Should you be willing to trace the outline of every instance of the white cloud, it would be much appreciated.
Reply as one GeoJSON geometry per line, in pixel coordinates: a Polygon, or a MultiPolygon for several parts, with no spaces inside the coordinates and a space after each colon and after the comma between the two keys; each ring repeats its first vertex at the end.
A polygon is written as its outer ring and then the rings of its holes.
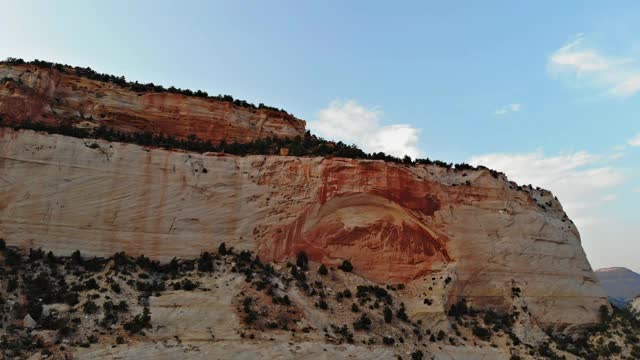
{"type": "Polygon", "coordinates": [[[628,144],[635,147],[640,146],[640,133],[637,134],[637,135],[628,141],[628,144]]]}
{"type": "Polygon", "coordinates": [[[308,126],[312,132],[330,140],[339,140],[349,144],[356,144],[367,152],[381,152],[400,157],[407,155],[416,158],[423,155],[417,146],[420,130],[410,125],[403,124],[389,125],[381,125],[381,119],[383,115],[381,110],[373,108],[367,108],[353,101],[332,101],[327,108],[321,110],[317,116],[317,120],[308,122],[308,126]]]}
{"type": "Polygon", "coordinates": [[[494,114],[499,116],[514,112],[519,112],[521,109],[521,104],[517,103],[511,103],[513,104],[506,105],[501,107],[494,112],[494,114]]]}
{"type": "Polygon", "coordinates": [[[638,187],[633,190],[633,191],[637,193],[640,193],[640,187],[638,187]]]}
{"type": "Polygon", "coordinates": [[[623,152],[616,152],[609,156],[609,159],[613,160],[617,160],[625,156],[625,153],[623,152]]]}
{"type": "Polygon", "coordinates": [[[593,86],[605,89],[605,93],[618,97],[629,97],[640,91],[640,69],[633,58],[624,58],[607,55],[585,44],[585,38],[581,33],[577,38],[554,52],[549,58],[548,66],[552,74],[571,78],[579,83],[585,82],[593,86]]]}
{"type": "Polygon", "coordinates": [[[582,230],[598,222],[600,218],[597,213],[598,206],[616,198],[610,193],[613,188],[623,182],[624,178],[621,172],[608,166],[596,166],[601,157],[582,151],[573,153],[550,156],[546,156],[541,152],[514,154],[499,153],[473,156],[468,163],[475,165],[481,164],[494,169],[505,172],[509,178],[520,184],[530,184],[550,190],[560,199],[565,210],[578,226],[582,230]]]}

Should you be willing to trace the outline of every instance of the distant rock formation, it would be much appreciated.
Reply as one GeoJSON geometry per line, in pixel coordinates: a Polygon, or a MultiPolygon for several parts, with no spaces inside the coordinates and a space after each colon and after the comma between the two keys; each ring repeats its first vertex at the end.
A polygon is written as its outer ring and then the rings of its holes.
{"type": "Polygon", "coordinates": [[[596,270],[596,274],[600,281],[607,295],[613,303],[620,305],[626,305],[636,297],[640,295],[640,274],[634,272],[624,267],[610,267],[596,270]]]}

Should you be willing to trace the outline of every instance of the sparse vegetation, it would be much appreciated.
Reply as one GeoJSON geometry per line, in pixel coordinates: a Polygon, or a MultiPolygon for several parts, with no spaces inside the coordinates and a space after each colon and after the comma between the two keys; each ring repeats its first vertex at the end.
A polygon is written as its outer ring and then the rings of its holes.
{"type": "Polygon", "coordinates": [[[368,315],[366,314],[362,314],[359,319],[355,322],[354,322],[353,326],[355,330],[362,330],[366,331],[371,329],[372,322],[368,315]]]}
{"type": "Polygon", "coordinates": [[[300,251],[297,255],[296,261],[296,265],[303,271],[309,270],[308,269],[308,259],[307,255],[304,251],[300,251]]]}
{"type": "Polygon", "coordinates": [[[348,260],[344,260],[343,263],[337,268],[345,272],[351,272],[353,269],[353,267],[350,261],[348,260]]]}
{"type": "Polygon", "coordinates": [[[207,252],[203,252],[198,260],[198,270],[204,272],[209,272],[213,271],[214,267],[213,266],[213,258],[211,254],[207,252]]]}
{"type": "Polygon", "coordinates": [[[291,138],[262,138],[250,143],[230,143],[222,142],[216,145],[192,135],[185,138],[176,138],[170,135],[148,132],[122,132],[107,127],[103,125],[94,129],[87,129],[75,127],[67,123],[61,123],[57,125],[51,125],[40,122],[27,121],[19,123],[12,123],[0,118],[0,127],[11,127],[16,130],[21,129],[39,131],[79,138],[98,139],[114,142],[132,143],[143,146],[152,146],[167,149],[179,149],[194,152],[222,152],[239,156],[254,155],[279,155],[282,148],[289,149],[289,156],[329,156],[345,158],[369,160],[378,160],[410,166],[419,165],[432,165],[458,171],[463,169],[488,170],[496,179],[501,173],[483,166],[473,167],[466,164],[455,164],[447,163],[437,160],[433,161],[429,159],[416,159],[408,163],[396,157],[381,152],[375,153],[366,153],[354,145],[348,145],[342,142],[332,142],[316,136],[307,131],[302,137],[298,136],[291,138]]]}
{"type": "Polygon", "coordinates": [[[473,334],[479,338],[485,341],[489,341],[491,338],[491,332],[487,329],[483,327],[477,325],[472,328],[472,330],[473,334]]]}
{"type": "Polygon", "coordinates": [[[318,273],[323,276],[328,274],[328,270],[324,264],[321,264],[318,270],[318,273]]]}
{"type": "Polygon", "coordinates": [[[124,328],[132,334],[140,333],[143,330],[151,327],[150,320],[151,320],[149,308],[145,306],[142,314],[137,315],[130,321],[124,324],[124,328]]]}
{"type": "Polygon", "coordinates": [[[83,257],[79,251],[75,251],[68,257],[56,256],[50,252],[46,253],[39,249],[30,249],[25,257],[21,250],[6,246],[0,255],[0,322],[0,353],[9,358],[24,358],[40,345],[24,346],[26,342],[32,343],[32,331],[54,330],[60,340],[76,346],[90,346],[100,339],[106,329],[116,334],[139,334],[150,325],[149,307],[135,316],[131,315],[132,310],[125,299],[136,299],[139,304],[145,304],[147,297],[164,289],[164,279],[177,278],[183,289],[191,289],[195,284],[189,278],[182,278],[194,269],[195,260],[180,261],[175,259],[164,265],[141,256],[134,260],[123,253],[118,253],[108,259],[83,257]],[[27,314],[35,323],[25,327],[20,325],[27,314]],[[6,298],[13,304],[10,311],[5,311],[6,298]],[[23,305],[18,299],[24,299],[23,305]],[[61,307],[55,304],[67,304],[61,307]]]}
{"type": "MultiPolygon", "coordinates": [[[[269,331],[284,331],[303,334],[315,331],[306,321],[300,307],[304,302],[329,319],[341,319],[341,325],[331,325],[325,332],[327,342],[388,346],[409,355],[430,358],[428,343],[455,345],[470,341],[495,346],[504,338],[511,348],[513,358],[523,355],[539,358],[559,359],[568,353],[587,359],[622,357],[633,358],[640,354],[640,323],[627,310],[600,308],[603,323],[588,329],[576,337],[548,331],[550,341],[533,346],[522,343],[512,330],[519,312],[503,313],[487,310],[475,310],[463,298],[449,308],[452,332],[411,321],[408,309],[396,296],[400,285],[358,285],[352,290],[335,278],[321,275],[319,270],[306,272],[301,268],[317,266],[298,253],[285,271],[277,270],[248,251],[235,252],[225,247],[215,255],[203,253],[196,259],[160,263],[143,256],[134,259],[121,252],[108,259],[83,257],[79,251],[68,257],[59,257],[34,248],[27,253],[6,246],[0,255],[0,278],[7,287],[0,286],[0,308],[5,310],[0,322],[5,328],[13,321],[24,318],[28,313],[36,323],[35,328],[13,328],[6,341],[0,340],[0,350],[14,358],[18,347],[21,354],[32,354],[39,345],[24,345],[31,337],[30,332],[46,329],[55,330],[61,339],[72,340],[73,346],[91,346],[102,339],[106,330],[115,332],[111,341],[117,344],[127,343],[130,336],[144,336],[151,328],[151,309],[147,300],[150,295],[161,296],[165,288],[187,291],[207,291],[207,281],[195,281],[199,278],[215,277],[222,273],[235,274],[247,280],[235,303],[243,325],[243,337],[269,339],[269,331]],[[72,309],[68,312],[46,312],[47,305],[68,302],[72,309]],[[24,295],[27,301],[22,304],[14,302],[18,295],[24,295]],[[295,286],[296,296],[291,296],[291,286],[295,286]],[[209,262],[216,272],[208,272],[209,262]],[[9,308],[7,299],[14,304],[9,308]]],[[[348,276],[350,282],[356,280],[357,276],[348,276]]],[[[518,311],[527,312],[521,305],[518,311]]]]}
{"type": "Polygon", "coordinates": [[[207,92],[199,90],[195,91],[177,88],[173,86],[166,88],[161,85],[150,83],[145,84],[141,83],[127,81],[124,76],[116,76],[108,74],[99,73],[88,67],[81,67],[49,62],[36,59],[32,61],[27,62],[22,59],[10,57],[0,63],[11,65],[33,65],[42,68],[47,68],[93,80],[111,83],[136,92],[145,93],[151,92],[158,93],[171,93],[210,99],[218,101],[230,102],[237,106],[252,109],[267,109],[287,114],[289,114],[284,110],[268,106],[261,103],[257,106],[244,100],[235,99],[230,95],[224,95],[210,96],[207,92]]]}

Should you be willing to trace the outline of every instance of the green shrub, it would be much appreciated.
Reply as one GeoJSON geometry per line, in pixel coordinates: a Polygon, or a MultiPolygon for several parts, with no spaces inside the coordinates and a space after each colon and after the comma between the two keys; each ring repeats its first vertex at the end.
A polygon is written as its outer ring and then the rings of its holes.
{"type": "Polygon", "coordinates": [[[135,334],[141,332],[143,329],[151,327],[150,320],[151,320],[150,316],[150,312],[149,308],[145,306],[142,314],[136,315],[133,319],[128,322],[124,324],[124,329],[128,331],[131,334],[135,334]]]}
{"type": "Polygon", "coordinates": [[[223,256],[228,254],[229,253],[226,247],[226,245],[224,242],[220,244],[218,248],[218,254],[223,256]]]}
{"type": "Polygon", "coordinates": [[[391,323],[393,316],[392,310],[387,306],[385,306],[383,310],[384,319],[386,323],[391,323]]]}
{"type": "Polygon", "coordinates": [[[98,308],[96,304],[92,301],[90,300],[88,300],[84,303],[83,308],[84,313],[89,314],[93,314],[97,312],[98,308]]]}
{"type": "Polygon", "coordinates": [[[408,323],[409,319],[405,309],[404,304],[401,304],[401,306],[396,312],[396,317],[401,320],[408,323]]]}
{"type": "Polygon", "coordinates": [[[343,263],[337,268],[345,272],[351,272],[353,269],[353,267],[349,260],[344,260],[343,263]]]}
{"type": "Polygon", "coordinates": [[[115,282],[114,282],[110,284],[110,287],[116,294],[120,294],[121,292],[121,288],[119,284],[115,282]]]}
{"type": "Polygon", "coordinates": [[[469,313],[466,303],[465,299],[461,299],[456,303],[452,304],[448,312],[448,315],[451,316],[458,318],[469,313]]]}
{"type": "Polygon", "coordinates": [[[83,259],[79,250],[75,250],[71,255],[71,259],[74,263],[79,265],[83,264],[83,259]]]}
{"type": "Polygon", "coordinates": [[[609,311],[606,305],[601,305],[599,308],[599,313],[600,321],[603,323],[605,323],[609,321],[610,320],[610,316],[609,311]]]}
{"type": "Polygon", "coordinates": [[[7,283],[7,292],[11,292],[15,291],[18,287],[18,283],[17,279],[12,277],[12,278],[9,279],[7,283]]]}
{"type": "Polygon", "coordinates": [[[181,284],[181,288],[184,290],[189,291],[191,291],[197,288],[198,286],[198,284],[194,283],[189,279],[184,279],[181,284]]]}
{"type": "Polygon", "coordinates": [[[90,290],[95,290],[99,289],[99,286],[94,278],[89,278],[84,284],[85,289],[90,290]]]}
{"type": "Polygon", "coordinates": [[[355,330],[365,330],[367,331],[371,329],[372,322],[370,318],[365,314],[362,314],[360,318],[353,323],[353,326],[355,330]]]}
{"type": "Polygon", "coordinates": [[[487,329],[476,325],[472,329],[472,333],[479,338],[485,341],[489,341],[491,338],[491,334],[490,330],[487,329]]]}
{"type": "Polygon", "coordinates": [[[319,267],[318,272],[319,274],[324,276],[328,274],[328,270],[324,264],[323,264],[319,267]]]}
{"type": "Polygon", "coordinates": [[[198,260],[198,270],[202,272],[209,272],[213,271],[213,258],[210,253],[206,252],[205,252],[200,255],[200,256],[198,260]]]}
{"type": "Polygon", "coordinates": [[[307,252],[301,251],[297,254],[296,263],[296,265],[301,269],[304,271],[308,270],[308,257],[306,253],[307,252]]]}
{"type": "Polygon", "coordinates": [[[43,311],[43,307],[41,303],[37,301],[30,301],[27,305],[27,311],[30,316],[37,322],[39,321],[42,315],[43,311]]]}
{"type": "Polygon", "coordinates": [[[393,302],[391,295],[385,289],[380,287],[376,285],[370,286],[372,285],[361,285],[357,287],[356,296],[357,297],[363,300],[367,299],[368,294],[374,295],[378,300],[382,301],[387,304],[392,304],[393,302]]]}

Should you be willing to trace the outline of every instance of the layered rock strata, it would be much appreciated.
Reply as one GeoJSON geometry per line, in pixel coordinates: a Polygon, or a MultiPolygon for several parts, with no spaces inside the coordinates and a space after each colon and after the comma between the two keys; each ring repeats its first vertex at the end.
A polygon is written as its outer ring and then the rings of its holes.
{"type": "Polygon", "coordinates": [[[286,113],[266,108],[259,109],[238,106],[230,102],[172,93],[135,92],[115,84],[90,79],[49,68],[42,68],[32,65],[16,65],[0,64],[0,117],[12,122],[42,121],[48,124],[66,124],[88,128],[104,125],[122,132],[133,133],[145,131],[172,135],[178,139],[194,135],[203,140],[217,144],[223,141],[245,143],[264,137],[287,137],[304,136],[306,122],[286,113]]]}
{"type": "Polygon", "coordinates": [[[584,254],[577,229],[564,213],[558,201],[548,191],[520,190],[502,175],[494,176],[487,170],[456,171],[434,166],[411,166],[367,160],[256,155],[240,157],[216,153],[199,154],[140,147],[136,145],[75,138],[3,128],[0,134],[0,234],[9,244],[41,248],[65,255],[79,248],[83,253],[108,256],[123,250],[132,255],[142,254],[159,260],[195,256],[224,242],[237,249],[253,249],[262,259],[280,261],[304,249],[311,259],[334,267],[346,259],[352,263],[357,274],[380,283],[405,283],[414,295],[406,304],[414,316],[435,311],[426,301],[439,278],[441,311],[464,297],[473,307],[507,309],[514,303],[514,294],[527,305],[534,322],[546,325],[571,326],[597,321],[597,309],[608,301],[584,254]]]}

